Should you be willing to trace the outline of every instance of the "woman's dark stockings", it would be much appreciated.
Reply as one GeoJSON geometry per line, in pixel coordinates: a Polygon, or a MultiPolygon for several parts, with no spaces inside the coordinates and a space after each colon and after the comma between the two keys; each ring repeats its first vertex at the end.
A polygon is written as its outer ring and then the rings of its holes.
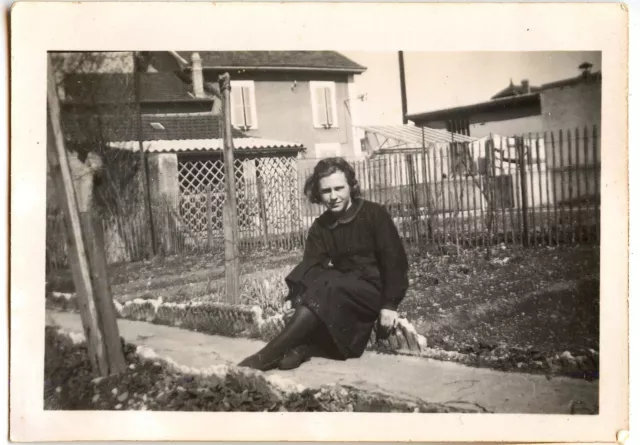
{"type": "Polygon", "coordinates": [[[299,306],[289,322],[281,333],[258,352],[244,359],[237,365],[265,371],[276,368],[281,358],[289,351],[303,343],[314,331],[320,325],[320,321],[311,310],[304,306],[299,306]]]}

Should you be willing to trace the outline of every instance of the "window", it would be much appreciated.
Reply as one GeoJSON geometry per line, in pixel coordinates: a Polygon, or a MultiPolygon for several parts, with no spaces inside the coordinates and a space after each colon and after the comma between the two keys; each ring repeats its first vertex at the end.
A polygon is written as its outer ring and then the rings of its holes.
{"type": "Polygon", "coordinates": [[[316,158],[325,158],[330,157],[341,156],[341,147],[340,143],[315,143],[316,158]]]}
{"type": "Polygon", "coordinates": [[[231,81],[231,114],[233,126],[244,131],[258,128],[255,97],[255,86],[253,81],[231,81]]]}
{"type": "Polygon", "coordinates": [[[446,121],[446,128],[448,132],[465,135],[470,135],[470,128],[469,121],[465,119],[457,119],[453,120],[446,121]]]}
{"type": "Polygon", "coordinates": [[[334,128],[338,127],[337,118],[337,113],[335,87],[335,82],[310,82],[311,96],[313,117],[314,127],[319,128],[334,128]]]}

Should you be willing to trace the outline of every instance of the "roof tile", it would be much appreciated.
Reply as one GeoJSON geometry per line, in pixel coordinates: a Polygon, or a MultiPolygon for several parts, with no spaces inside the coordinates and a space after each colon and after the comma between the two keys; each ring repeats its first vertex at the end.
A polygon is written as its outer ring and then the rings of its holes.
{"type": "MultiPolygon", "coordinates": [[[[64,83],[65,100],[70,102],[87,104],[122,103],[135,103],[135,87],[133,73],[87,73],[85,74],[73,74],[66,76],[64,83]]],[[[166,72],[140,73],[140,101],[145,102],[158,102],[194,99],[190,94],[189,85],[185,83],[174,73],[166,72]]]]}
{"type": "MultiPolygon", "coordinates": [[[[367,69],[339,53],[334,51],[203,51],[199,53],[202,59],[203,68],[230,67],[255,68],[291,68],[316,69],[320,71],[341,71],[357,73],[363,72],[367,69]]],[[[179,53],[185,60],[190,61],[192,52],[183,51],[179,53]]]]}
{"type": "MultiPolygon", "coordinates": [[[[138,140],[138,134],[136,118],[134,113],[97,114],[68,112],[63,114],[63,129],[67,140],[75,142],[98,141],[108,142],[138,140]]],[[[219,118],[211,113],[192,114],[166,114],[142,115],[142,139],[146,141],[154,140],[218,139],[222,137],[222,130],[219,118]],[[160,124],[163,129],[153,129],[152,123],[160,124]]],[[[233,129],[233,138],[243,138],[247,136],[239,130],[233,129]]]]}

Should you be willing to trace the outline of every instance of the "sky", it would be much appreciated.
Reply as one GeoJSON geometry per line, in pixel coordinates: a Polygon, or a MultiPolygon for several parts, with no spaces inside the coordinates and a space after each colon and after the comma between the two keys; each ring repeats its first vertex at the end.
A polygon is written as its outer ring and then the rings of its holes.
{"type": "MultiPolygon", "coordinates": [[[[594,71],[601,70],[601,57],[599,52],[541,52],[404,52],[408,113],[415,113],[435,110],[486,101],[499,91],[508,86],[511,78],[516,85],[528,78],[531,87],[554,81],[577,76],[580,72],[578,66],[584,62],[592,62],[594,71]]],[[[363,74],[355,76],[355,95],[367,94],[365,100],[356,100],[354,106],[356,119],[355,124],[365,125],[382,124],[402,124],[398,52],[342,52],[345,56],[368,68],[363,74]]]]}

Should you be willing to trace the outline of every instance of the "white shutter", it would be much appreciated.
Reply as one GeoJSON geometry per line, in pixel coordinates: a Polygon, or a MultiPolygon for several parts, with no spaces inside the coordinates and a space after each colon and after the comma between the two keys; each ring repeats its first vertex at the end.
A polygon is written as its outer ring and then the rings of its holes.
{"type": "Polygon", "coordinates": [[[326,87],[324,89],[324,98],[326,113],[325,117],[326,123],[330,126],[334,126],[333,117],[333,100],[330,88],[326,87]]]}
{"type": "Polygon", "coordinates": [[[317,117],[317,124],[320,126],[327,124],[326,119],[326,107],[324,97],[324,92],[325,88],[321,87],[316,88],[314,93],[315,101],[314,101],[316,109],[317,117]]]}
{"type": "Polygon", "coordinates": [[[252,108],[251,99],[251,88],[247,87],[242,87],[243,110],[244,112],[244,125],[248,127],[253,127],[252,111],[253,112],[252,108]]]}
{"type": "Polygon", "coordinates": [[[313,116],[313,123],[316,128],[337,128],[335,82],[313,81],[310,84],[311,99],[313,116]]]}
{"type": "Polygon", "coordinates": [[[242,91],[243,88],[239,87],[231,88],[231,104],[232,108],[231,112],[232,116],[232,124],[235,126],[244,126],[243,108],[242,91]]]}

